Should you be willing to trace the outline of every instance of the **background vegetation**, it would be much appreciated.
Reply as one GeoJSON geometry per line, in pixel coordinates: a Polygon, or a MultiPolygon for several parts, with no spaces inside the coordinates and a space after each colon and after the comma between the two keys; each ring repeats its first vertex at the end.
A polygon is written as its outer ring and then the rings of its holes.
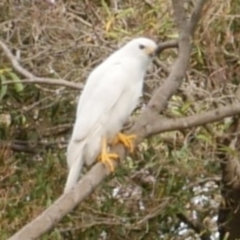
{"type": "MultiPolygon", "coordinates": [[[[137,154],[127,158],[120,168],[85,201],[50,232],[40,239],[191,239],[200,239],[203,233],[197,234],[186,221],[185,217],[201,224],[213,239],[218,239],[217,217],[222,197],[219,186],[221,174],[218,140],[228,129],[232,121],[228,120],[188,130],[165,133],[146,140],[138,146],[137,154]]],[[[22,66],[37,76],[65,79],[77,83],[84,82],[90,71],[121,44],[134,37],[144,35],[159,41],[177,38],[170,1],[165,0],[85,1],[23,1],[3,0],[0,4],[0,36],[19,60],[22,66]]],[[[11,64],[4,54],[0,51],[0,165],[0,239],[5,239],[35,217],[54,201],[62,193],[67,175],[65,155],[67,140],[70,135],[75,116],[76,101],[80,91],[62,86],[24,83],[24,77],[14,71],[11,64]]],[[[164,115],[170,117],[178,117],[190,115],[231,103],[239,81],[240,69],[239,60],[240,26],[239,22],[240,2],[236,0],[210,0],[204,9],[203,15],[194,40],[190,67],[183,85],[169,103],[164,115]]],[[[149,99],[154,89],[161,84],[177,54],[177,49],[165,51],[156,61],[149,73],[146,81],[144,95],[139,110],[149,99]]],[[[239,153],[224,145],[221,150],[234,157],[239,153]]],[[[186,10],[190,12],[194,1],[187,1],[186,10]]]]}

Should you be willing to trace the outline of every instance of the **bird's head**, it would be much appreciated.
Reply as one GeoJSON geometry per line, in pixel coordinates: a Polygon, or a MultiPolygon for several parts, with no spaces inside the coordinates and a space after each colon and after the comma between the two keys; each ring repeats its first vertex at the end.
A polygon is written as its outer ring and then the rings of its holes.
{"type": "Polygon", "coordinates": [[[149,64],[154,56],[155,56],[157,48],[157,44],[152,40],[147,38],[143,38],[143,37],[141,38],[137,38],[130,41],[123,46],[122,50],[127,52],[129,57],[130,56],[142,60],[142,62],[149,62],[149,64]]]}

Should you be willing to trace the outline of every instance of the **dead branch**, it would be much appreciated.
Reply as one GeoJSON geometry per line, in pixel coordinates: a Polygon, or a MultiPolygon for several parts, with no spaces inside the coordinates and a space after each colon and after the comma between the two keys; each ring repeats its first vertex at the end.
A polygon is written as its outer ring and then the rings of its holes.
{"type": "Polygon", "coordinates": [[[78,84],[73,82],[67,81],[63,79],[43,78],[35,76],[30,72],[21,66],[17,59],[11,52],[7,45],[1,40],[0,41],[0,45],[8,59],[9,59],[14,69],[20,74],[28,79],[29,80],[25,80],[24,82],[36,84],[37,83],[53,85],[58,85],[72,88],[77,89],[81,89],[83,88],[83,84],[78,84]]]}

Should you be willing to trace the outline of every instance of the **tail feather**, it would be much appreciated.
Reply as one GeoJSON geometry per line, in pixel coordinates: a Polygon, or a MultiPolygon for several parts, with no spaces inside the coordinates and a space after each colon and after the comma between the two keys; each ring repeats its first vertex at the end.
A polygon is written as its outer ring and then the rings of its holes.
{"type": "Polygon", "coordinates": [[[67,180],[65,187],[64,192],[65,193],[71,190],[76,184],[78,180],[81,169],[83,165],[83,149],[85,145],[85,143],[83,142],[78,142],[71,140],[69,143],[67,151],[67,161],[69,168],[69,172],[67,180]]]}

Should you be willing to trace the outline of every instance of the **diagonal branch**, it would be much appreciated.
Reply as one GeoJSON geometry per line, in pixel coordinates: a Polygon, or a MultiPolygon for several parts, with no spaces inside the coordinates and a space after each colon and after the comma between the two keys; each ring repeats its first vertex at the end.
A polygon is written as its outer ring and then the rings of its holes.
{"type": "MultiPolygon", "coordinates": [[[[147,124],[152,122],[165,107],[168,101],[177,90],[180,86],[187,71],[190,57],[191,48],[191,44],[190,39],[191,39],[201,14],[201,11],[206,0],[198,0],[192,14],[191,19],[194,22],[187,22],[185,13],[183,7],[182,1],[172,0],[175,13],[175,17],[179,28],[181,32],[180,33],[179,42],[178,40],[179,53],[177,58],[168,77],[162,85],[155,92],[147,106],[140,116],[138,120],[135,124],[132,129],[133,132],[137,132],[141,129],[145,128],[147,124]]],[[[140,138],[144,137],[140,135],[140,138]]]]}
{"type": "Polygon", "coordinates": [[[205,4],[208,0],[200,0],[202,1],[197,1],[194,9],[191,16],[190,21],[190,29],[189,29],[191,34],[194,34],[195,30],[196,30],[197,24],[201,16],[201,13],[203,8],[205,4]]]}
{"type": "MultiPolygon", "coordinates": [[[[57,199],[53,205],[52,205],[31,222],[22,228],[22,229],[8,240],[22,240],[35,239],[50,229],[68,213],[74,208],[82,201],[93,192],[93,191],[110,173],[103,165],[102,163],[98,163],[81,179],[73,190],[57,199]]],[[[158,131],[161,132],[179,129],[179,128],[194,127],[209,123],[209,121],[215,121],[220,120],[224,117],[232,116],[232,115],[240,113],[240,106],[235,105],[231,106],[222,107],[218,109],[197,115],[175,120],[163,119],[161,124],[158,125],[158,131]],[[172,123],[172,129],[169,127],[172,123]]],[[[118,153],[122,160],[124,156],[125,151],[122,145],[118,145],[112,150],[118,153]]],[[[144,131],[145,137],[146,137],[153,132],[144,131]]],[[[118,163],[115,160],[113,163],[115,168],[118,163]]]]}
{"type": "Polygon", "coordinates": [[[81,89],[83,88],[83,84],[79,84],[61,79],[45,78],[37,77],[27,70],[21,66],[16,57],[12,54],[10,50],[4,42],[0,40],[0,46],[7,57],[10,61],[13,67],[18,73],[27,78],[29,83],[40,83],[54,85],[59,85],[68,87],[76,89],[81,89]]]}
{"type": "Polygon", "coordinates": [[[180,34],[184,34],[189,31],[189,24],[187,20],[187,16],[184,8],[184,4],[183,1],[173,0],[171,0],[174,12],[174,16],[177,27],[180,34]]]}

